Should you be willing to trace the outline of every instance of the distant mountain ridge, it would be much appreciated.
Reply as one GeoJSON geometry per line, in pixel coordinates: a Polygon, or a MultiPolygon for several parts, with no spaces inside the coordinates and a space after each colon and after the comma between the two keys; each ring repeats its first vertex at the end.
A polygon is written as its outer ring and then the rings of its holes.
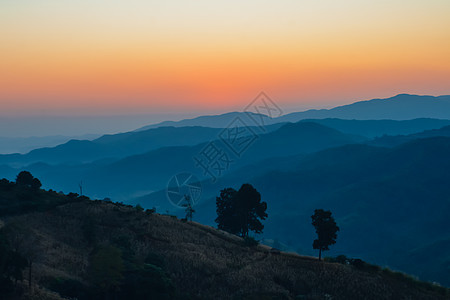
{"type": "MultiPolygon", "coordinates": [[[[25,154],[0,154],[0,164],[6,164],[18,166],[42,162],[52,164],[69,163],[67,164],[86,163],[106,159],[120,159],[129,156],[143,153],[160,148],[176,146],[191,146],[206,142],[216,138],[223,128],[216,128],[196,126],[177,127],[169,126],[149,129],[142,131],[137,131],[115,134],[104,135],[93,140],[71,140],[58,146],[35,149],[25,154]]],[[[281,127],[284,123],[278,123],[264,127],[267,132],[271,132],[281,127]]],[[[255,131],[260,130],[255,126],[249,128],[255,131]]]]}
{"type": "Polygon", "coordinates": [[[439,129],[433,129],[408,135],[384,136],[377,138],[370,142],[371,145],[386,147],[392,147],[408,142],[418,139],[428,138],[435,137],[450,137],[450,126],[445,126],[439,129]]]}
{"type": "Polygon", "coordinates": [[[194,126],[201,126],[213,128],[225,128],[229,126],[236,118],[240,118],[244,122],[246,126],[250,126],[267,125],[278,123],[273,121],[274,120],[267,116],[262,114],[258,114],[250,112],[229,112],[224,114],[214,115],[210,115],[200,116],[190,119],[186,119],[179,121],[166,121],[159,123],[145,126],[136,130],[137,131],[142,131],[155,128],[169,126],[177,127],[194,126]],[[254,119],[258,118],[258,121],[265,123],[263,124],[255,124],[254,119]]]}
{"type": "Polygon", "coordinates": [[[92,140],[100,136],[95,134],[86,134],[81,136],[64,136],[60,135],[54,136],[42,136],[20,137],[0,137],[0,154],[19,153],[23,154],[38,148],[49,147],[53,147],[66,142],[73,139],[86,140],[92,140]]]}
{"type": "Polygon", "coordinates": [[[450,125],[450,120],[424,118],[408,120],[354,120],[331,118],[325,119],[307,119],[299,121],[301,122],[314,122],[340,131],[344,133],[364,136],[370,138],[380,137],[386,135],[408,135],[421,132],[427,130],[437,130],[450,125]]]}
{"type": "MultiPolygon", "coordinates": [[[[263,118],[266,125],[275,123],[296,122],[306,119],[321,119],[334,118],[352,120],[408,120],[425,118],[450,120],[450,95],[435,96],[403,94],[400,94],[393,97],[382,99],[375,99],[355,102],[351,104],[339,106],[329,109],[315,109],[299,112],[288,113],[277,118],[271,118],[264,116],[263,118]]],[[[246,112],[233,112],[218,115],[200,116],[195,118],[178,121],[167,121],[143,127],[137,130],[144,130],[164,126],[172,126],[176,127],[189,126],[226,127],[234,118],[239,117],[251,124],[252,122],[246,112]]],[[[257,114],[249,113],[255,115],[257,114]]]]}
{"type": "Polygon", "coordinates": [[[160,127],[152,130],[137,132],[131,132],[112,135],[105,135],[94,140],[71,140],[66,143],[50,148],[40,148],[23,155],[16,154],[0,155],[0,164],[3,163],[21,165],[40,162],[44,162],[53,164],[58,163],[83,163],[106,158],[120,158],[145,152],[162,147],[188,145],[195,145],[206,141],[218,134],[219,130],[214,128],[198,127],[187,127],[183,128],[165,127],[160,127]]]}
{"type": "MultiPolygon", "coordinates": [[[[26,155],[0,155],[0,169],[5,177],[11,178],[24,166],[53,186],[66,191],[73,191],[79,181],[83,180],[89,193],[98,197],[111,197],[131,195],[135,196],[146,194],[153,190],[157,190],[166,184],[170,177],[181,171],[188,171],[196,173],[203,173],[201,169],[195,167],[193,157],[199,154],[208,141],[218,140],[218,134],[224,129],[200,127],[161,127],[139,132],[133,132],[115,135],[107,135],[93,141],[73,141],[54,148],[45,148],[36,150],[26,155]],[[67,173],[61,177],[61,172],[67,173]]],[[[422,126],[433,126],[442,125],[445,120],[379,121],[368,121],[325,119],[321,120],[302,121],[298,123],[288,123],[277,129],[282,123],[269,126],[268,133],[261,135],[241,157],[231,164],[231,168],[239,168],[261,160],[278,158],[284,156],[301,155],[346,144],[359,143],[367,143],[371,145],[391,147],[415,138],[438,136],[450,136],[445,127],[440,130],[425,131],[415,136],[387,136],[372,140],[349,132],[379,133],[389,129],[398,132],[404,129],[418,129],[422,126]],[[332,127],[345,129],[340,131],[332,127]]],[[[285,168],[290,166],[286,163],[285,168]]]]}
{"type": "Polygon", "coordinates": [[[13,162],[19,164],[26,164],[39,162],[56,163],[69,163],[88,162],[100,159],[138,154],[161,147],[173,146],[192,145],[207,141],[216,136],[220,129],[229,127],[236,120],[241,121],[244,126],[257,127],[256,120],[266,126],[267,131],[272,131],[287,123],[294,123],[300,121],[313,121],[348,134],[361,135],[370,138],[386,135],[405,135],[450,125],[450,96],[419,96],[402,94],[391,98],[363,101],[327,110],[310,110],[303,112],[292,113],[273,119],[261,114],[242,112],[232,112],[220,115],[202,116],[175,122],[169,121],[146,126],[131,132],[103,136],[92,141],[84,140],[73,140],[52,148],[39,148],[25,155],[0,155],[0,164],[13,162]],[[418,117],[420,119],[399,120],[418,117]],[[393,120],[383,120],[389,117],[393,120]]]}
{"type": "MultiPolygon", "coordinates": [[[[85,164],[78,164],[70,165],[64,164],[52,165],[39,163],[29,165],[25,168],[38,176],[55,188],[70,191],[74,185],[82,179],[85,184],[85,190],[97,197],[109,197],[122,200],[129,199],[131,194],[157,190],[166,185],[169,179],[174,175],[182,171],[188,171],[194,173],[202,174],[203,170],[197,167],[193,158],[198,156],[207,143],[201,143],[196,145],[164,147],[112,161],[93,162],[85,164]],[[62,172],[66,176],[61,176],[62,172]]],[[[238,158],[228,151],[228,156],[231,161],[229,168],[221,171],[225,173],[230,170],[261,159],[298,154],[310,153],[330,147],[359,142],[365,139],[358,136],[345,134],[331,128],[315,123],[302,122],[302,123],[287,124],[275,131],[262,135],[238,158]]],[[[219,143],[218,136],[212,136],[212,141],[219,143]]],[[[4,169],[10,174],[14,174],[13,170],[4,169]]],[[[207,174],[203,174],[202,178],[209,178],[207,174]]],[[[223,149],[226,151],[225,144],[223,149]]]]}
{"type": "Polygon", "coordinates": [[[366,120],[382,120],[386,119],[395,120],[408,120],[420,118],[450,119],[450,95],[436,96],[425,96],[405,94],[400,94],[393,97],[384,99],[374,99],[365,101],[361,101],[346,105],[336,107],[331,109],[311,110],[300,112],[291,113],[278,118],[278,122],[291,122],[309,118],[317,119],[332,118],[366,120]]]}

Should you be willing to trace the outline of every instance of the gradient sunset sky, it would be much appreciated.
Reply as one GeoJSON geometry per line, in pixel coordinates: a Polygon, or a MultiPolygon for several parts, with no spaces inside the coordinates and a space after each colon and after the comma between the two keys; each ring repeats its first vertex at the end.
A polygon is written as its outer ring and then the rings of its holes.
{"type": "Polygon", "coordinates": [[[388,97],[400,93],[440,95],[450,93],[450,0],[355,0],[347,1],[325,0],[229,1],[193,0],[189,1],[113,0],[1,0],[0,5],[0,115],[33,114],[90,114],[200,112],[240,110],[263,89],[283,107],[300,108],[342,104],[366,99],[388,97]]]}

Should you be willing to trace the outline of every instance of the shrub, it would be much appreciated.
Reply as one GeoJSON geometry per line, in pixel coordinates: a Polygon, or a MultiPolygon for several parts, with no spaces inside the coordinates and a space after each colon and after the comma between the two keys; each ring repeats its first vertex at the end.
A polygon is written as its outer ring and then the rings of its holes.
{"type": "Polygon", "coordinates": [[[340,255],[336,257],[335,260],[338,263],[345,264],[349,264],[349,258],[348,258],[344,255],[340,255]]]}
{"type": "Polygon", "coordinates": [[[150,208],[152,209],[147,209],[144,211],[148,214],[152,214],[156,212],[156,208],[150,208]]]}
{"type": "Polygon", "coordinates": [[[67,198],[68,197],[71,199],[75,199],[79,197],[80,196],[76,193],[70,192],[71,193],[67,194],[67,198]]]}
{"type": "Polygon", "coordinates": [[[256,239],[252,237],[247,236],[245,237],[244,238],[244,245],[248,247],[254,247],[258,245],[259,243],[256,239]]]}
{"type": "Polygon", "coordinates": [[[381,271],[381,269],[379,266],[370,264],[363,261],[363,260],[355,258],[349,258],[344,255],[340,255],[336,257],[327,257],[326,256],[325,261],[334,263],[338,263],[346,265],[350,265],[358,269],[363,271],[375,273],[381,271]]]}
{"type": "Polygon", "coordinates": [[[49,289],[60,294],[61,296],[79,299],[86,299],[88,292],[87,287],[83,285],[80,281],[72,279],[66,278],[47,278],[46,281],[48,281],[45,286],[49,289]]]}

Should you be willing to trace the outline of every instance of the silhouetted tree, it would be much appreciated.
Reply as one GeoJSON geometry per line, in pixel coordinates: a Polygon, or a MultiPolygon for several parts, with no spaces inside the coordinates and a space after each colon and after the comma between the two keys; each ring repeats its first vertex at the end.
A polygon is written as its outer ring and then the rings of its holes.
{"type": "Polygon", "coordinates": [[[186,195],[184,197],[184,202],[186,202],[182,205],[187,208],[185,210],[186,216],[186,220],[192,221],[193,215],[195,213],[195,209],[194,211],[193,206],[192,201],[190,196],[186,195]]]}
{"type": "Polygon", "coordinates": [[[80,196],[76,193],[70,192],[71,193],[67,194],[67,198],[68,197],[72,199],[75,199],[79,197],[80,196]]]}
{"type": "Polygon", "coordinates": [[[220,196],[216,198],[216,207],[217,217],[214,221],[218,224],[218,228],[225,231],[235,234],[239,234],[239,228],[237,223],[235,222],[236,216],[235,200],[237,192],[234,188],[226,188],[220,191],[220,196]]]}
{"type": "Polygon", "coordinates": [[[315,227],[318,238],[313,242],[313,249],[319,249],[319,260],[321,260],[322,251],[329,250],[329,246],[336,243],[337,233],[339,229],[332,215],[331,211],[326,211],[322,209],[316,209],[313,216],[311,216],[312,220],[312,225],[315,227]]]}
{"type": "Polygon", "coordinates": [[[137,211],[142,212],[144,211],[144,209],[140,204],[136,204],[135,208],[136,208],[137,211]]]}
{"type": "Polygon", "coordinates": [[[34,177],[33,176],[30,172],[26,171],[23,171],[19,173],[16,178],[16,184],[20,186],[25,186],[30,187],[32,186],[34,177]]]}
{"type": "Polygon", "coordinates": [[[30,172],[26,171],[23,171],[19,173],[16,178],[16,184],[19,186],[26,187],[38,190],[42,185],[39,179],[33,177],[33,176],[30,172]]]}
{"type": "Polygon", "coordinates": [[[40,189],[42,185],[39,179],[37,178],[33,178],[31,185],[31,188],[36,190],[40,189]]]}
{"type": "Polygon", "coordinates": [[[267,202],[261,202],[261,195],[251,184],[243,184],[239,190],[239,191],[229,188],[222,190],[219,197],[216,198],[217,215],[218,215],[215,221],[218,223],[218,228],[234,234],[238,234],[244,237],[248,236],[250,230],[256,233],[261,233],[264,227],[260,220],[265,220],[268,215],[266,214],[267,202]]]}

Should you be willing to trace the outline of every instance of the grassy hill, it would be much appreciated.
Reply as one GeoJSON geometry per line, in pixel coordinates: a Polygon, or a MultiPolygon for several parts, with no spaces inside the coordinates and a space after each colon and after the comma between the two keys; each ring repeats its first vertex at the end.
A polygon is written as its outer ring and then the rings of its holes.
{"type": "MultiPolygon", "coordinates": [[[[407,276],[364,264],[348,264],[321,262],[314,258],[274,251],[268,247],[251,245],[240,238],[216,229],[193,222],[182,221],[172,216],[160,215],[152,211],[110,202],[94,201],[73,194],[69,196],[41,190],[31,190],[3,180],[0,186],[0,203],[3,209],[12,204],[16,209],[2,214],[0,222],[0,241],[32,263],[31,281],[28,280],[29,263],[23,270],[25,277],[15,285],[16,296],[10,299],[59,299],[63,297],[83,299],[409,299],[447,299],[450,294],[447,289],[414,280],[407,276]],[[28,193],[27,197],[17,197],[23,192],[28,193]]],[[[6,292],[1,292],[3,299],[9,299],[6,292]]]]}

